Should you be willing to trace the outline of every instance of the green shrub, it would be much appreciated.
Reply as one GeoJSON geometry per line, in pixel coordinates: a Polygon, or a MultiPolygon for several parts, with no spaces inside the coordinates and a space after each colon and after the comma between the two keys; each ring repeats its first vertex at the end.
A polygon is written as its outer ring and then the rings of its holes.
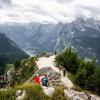
{"type": "Polygon", "coordinates": [[[68,98],[64,96],[64,88],[63,88],[60,86],[56,86],[55,88],[55,92],[51,98],[49,99],[52,100],[67,100],[68,98]]]}
{"type": "Polygon", "coordinates": [[[75,84],[84,89],[97,93],[100,95],[100,67],[98,67],[94,59],[91,61],[87,61],[78,57],[77,53],[74,52],[71,48],[72,47],[70,47],[60,54],[56,56],[55,61],[57,65],[57,66],[61,66],[60,65],[64,67],[68,71],[72,74],[74,75],[69,75],[70,78],[75,84]]]}
{"type": "Polygon", "coordinates": [[[20,60],[16,60],[14,64],[14,68],[17,69],[21,66],[21,61],[20,60]]]}
{"type": "Polygon", "coordinates": [[[79,60],[77,54],[78,53],[73,52],[71,48],[66,49],[63,53],[62,53],[56,56],[55,61],[57,65],[57,66],[61,66],[60,65],[64,67],[65,68],[67,68],[65,69],[69,71],[74,74],[75,74],[77,70],[79,67],[79,60]]]}
{"type": "Polygon", "coordinates": [[[16,83],[23,83],[29,79],[33,74],[36,70],[37,68],[36,69],[35,57],[31,57],[33,58],[30,58],[20,61],[20,65],[18,61],[17,61],[15,65],[16,65],[16,68],[14,68],[14,72],[12,73],[13,81],[12,79],[13,85],[16,83]],[[18,67],[19,66],[21,67],[18,67]]]}
{"type": "Polygon", "coordinates": [[[48,54],[46,52],[42,52],[41,51],[40,56],[46,56],[48,54]]]}
{"type": "Polygon", "coordinates": [[[16,91],[19,90],[25,90],[26,92],[26,94],[24,100],[66,100],[68,99],[64,96],[63,91],[64,89],[61,87],[57,87],[55,88],[55,92],[52,97],[50,97],[46,96],[42,90],[41,86],[39,85],[29,83],[27,84],[17,85],[13,88],[7,88],[6,90],[0,91],[0,100],[16,100],[16,91]]]}
{"type": "Polygon", "coordinates": [[[25,90],[26,91],[26,95],[24,99],[25,100],[47,100],[44,98],[47,98],[47,96],[45,96],[40,85],[36,85],[29,83],[27,84],[17,85],[13,88],[7,88],[6,90],[0,91],[0,100],[16,100],[16,91],[19,90],[25,90]]]}
{"type": "Polygon", "coordinates": [[[83,91],[79,86],[75,85],[72,89],[76,91],[82,92],[83,91]]]}

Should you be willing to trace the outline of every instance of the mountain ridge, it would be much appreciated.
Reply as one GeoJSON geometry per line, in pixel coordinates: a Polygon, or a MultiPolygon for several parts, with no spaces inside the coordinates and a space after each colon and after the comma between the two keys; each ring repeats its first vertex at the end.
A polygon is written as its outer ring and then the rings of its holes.
{"type": "Polygon", "coordinates": [[[32,23],[23,25],[21,24],[7,25],[9,24],[2,26],[4,25],[0,25],[0,31],[7,34],[5,35],[7,36],[18,44],[18,46],[22,48],[24,50],[33,54],[38,54],[38,53],[46,51],[49,52],[59,51],[71,46],[78,52],[79,52],[79,55],[87,55],[84,57],[92,58],[96,58],[100,60],[99,50],[100,32],[100,21],[95,20],[91,18],[89,19],[85,19],[79,18],[74,21],[70,23],[63,23],[59,22],[58,24],[48,24],[32,23]],[[80,52],[77,50],[81,49],[80,52]],[[87,53],[84,52],[88,51],[87,52],[87,53]],[[86,42],[87,39],[87,44],[86,42]],[[93,43],[93,47],[92,45],[93,43]]]}
{"type": "Polygon", "coordinates": [[[18,59],[20,59],[21,61],[21,59],[29,57],[28,55],[17,46],[15,42],[6,37],[5,35],[0,33],[0,73],[1,75],[4,70],[5,66],[5,64],[9,63],[13,63],[18,59]]]}

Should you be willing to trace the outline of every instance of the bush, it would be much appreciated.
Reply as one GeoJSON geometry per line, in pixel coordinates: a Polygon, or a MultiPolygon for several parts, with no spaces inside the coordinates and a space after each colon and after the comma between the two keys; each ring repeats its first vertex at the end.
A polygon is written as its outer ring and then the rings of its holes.
{"type": "Polygon", "coordinates": [[[68,71],[72,74],[73,74],[72,77],[73,75],[75,79],[71,78],[72,82],[73,80],[75,84],[84,89],[89,90],[96,93],[100,94],[100,67],[98,67],[95,61],[96,60],[89,61],[85,61],[85,60],[78,57],[77,54],[78,53],[73,52],[71,48],[71,47],[67,49],[62,53],[56,56],[55,61],[57,65],[57,66],[61,66],[60,65],[64,67],[68,71]]]}
{"type": "Polygon", "coordinates": [[[45,56],[48,54],[45,52],[41,52],[40,55],[40,57],[45,56]]]}
{"type": "Polygon", "coordinates": [[[16,60],[14,64],[15,69],[18,69],[20,67],[21,63],[21,61],[20,60],[16,60]]]}
{"type": "Polygon", "coordinates": [[[20,64],[18,60],[15,64],[16,66],[16,68],[14,70],[13,74],[12,72],[13,81],[12,79],[13,85],[17,83],[22,83],[29,79],[33,74],[36,70],[36,68],[35,57],[31,57],[33,58],[29,58],[22,61],[20,61],[20,64]],[[19,65],[20,67],[21,68],[18,67],[19,65]]]}
{"type": "Polygon", "coordinates": [[[69,71],[74,74],[75,74],[77,70],[79,67],[79,60],[77,54],[78,53],[73,52],[71,48],[71,47],[67,49],[66,48],[65,52],[61,53],[61,54],[56,56],[55,61],[57,65],[57,66],[61,66],[60,65],[64,67],[65,68],[67,68],[65,69],[69,71]]]}
{"type": "Polygon", "coordinates": [[[49,99],[52,100],[67,100],[67,97],[64,96],[64,89],[60,86],[56,86],[55,88],[55,92],[51,98],[49,99]]]}
{"type": "Polygon", "coordinates": [[[24,100],[44,100],[45,96],[46,97],[43,92],[41,87],[39,86],[41,85],[27,84],[23,84],[21,85],[17,85],[13,88],[9,88],[5,90],[1,91],[0,92],[0,100],[16,100],[16,91],[19,90],[25,90],[26,91],[26,95],[24,100]]]}
{"type": "Polygon", "coordinates": [[[16,91],[19,90],[23,90],[21,91],[25,90],[26,94],[24,100],[67,100],[67,99],[63,94],[63,90],[65,90],[61,87],[57,87],[55,88],[55,92],[53,96],[51,97],[46,96],[42,90],[41,86],[39,85],[29,83],[27,84],[17,85],[13,88],[9,88],[5,90],[1,91],[0,92],[0,100],[16,100],[16,91]]]}
{"type": "Polygon", "coordinates": [[[94,91],[96,90],[96,82],[97,84],[96,79],[96,73],[97,75],[96,71],[96,67],[97,69],[95,62],[94,61],[90,62],[86,62],[84,61],[80,66],[79,70],[78,70],[75,78],[75,82],[80,86],[84,88],[89,90],[94,91]]]}
{"type": "Polygon", "coordinates": [[[96,87],[95,91],[100,95],[100,65],[97,69],[96,67],[95,78],[95,87],[96,87]]]}

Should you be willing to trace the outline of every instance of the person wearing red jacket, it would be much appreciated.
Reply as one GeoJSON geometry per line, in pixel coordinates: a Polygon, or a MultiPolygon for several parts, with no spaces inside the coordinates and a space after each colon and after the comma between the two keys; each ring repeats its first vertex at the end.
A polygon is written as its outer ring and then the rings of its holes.
{"type": "Polygon", "coordinates": [[[37,74],[33,79],[33,83],[41,84],[40,83],[40,76],[37,74]]]}

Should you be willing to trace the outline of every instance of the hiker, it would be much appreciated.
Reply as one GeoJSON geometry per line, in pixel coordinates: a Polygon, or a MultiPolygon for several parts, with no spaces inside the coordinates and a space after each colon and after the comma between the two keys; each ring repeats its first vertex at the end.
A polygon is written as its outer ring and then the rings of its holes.
{"type": "Polygon", "coordinates": [[[37,75],[33,78],[33,82],[39,84],[40,84],[40,78],[38,74],[35,74],[37,75]]]}
{"type": "Polygon", "coordinates": [[[61,65],[57,68],[59,68],[59,72],[61,75],[62,66],[61,65]]]}
{"type": "Polygon", "coordinates": [[[48,87],[48,80],[46,75],[41,78],[42,86],[44,86],[48,87]]]}
{"type": "Polygon", "coordinates": [[[57,52],[56,52],[53,54],[57,55],[57,52]]]}
{"type": "Polygon", "coordinates": [[[36,61],[40,60],[39,59],[39,55],[36,56],[36,61]]]}
{"type": "Polygon", "coordinates": [[[86,95],[88,96],[88,100],[92,100],[92,97],[90,95],[86,95]]]}
{"type": "Polygon", "coordinates": [[[46,69],[50,69],[50,66],[47,66],[46,69]]]}
{"type": "Polygon", "coordinates": [[[64,78],[66,74],[66,69],[64,67],[63,69],[63,74],[64,78]]]}

